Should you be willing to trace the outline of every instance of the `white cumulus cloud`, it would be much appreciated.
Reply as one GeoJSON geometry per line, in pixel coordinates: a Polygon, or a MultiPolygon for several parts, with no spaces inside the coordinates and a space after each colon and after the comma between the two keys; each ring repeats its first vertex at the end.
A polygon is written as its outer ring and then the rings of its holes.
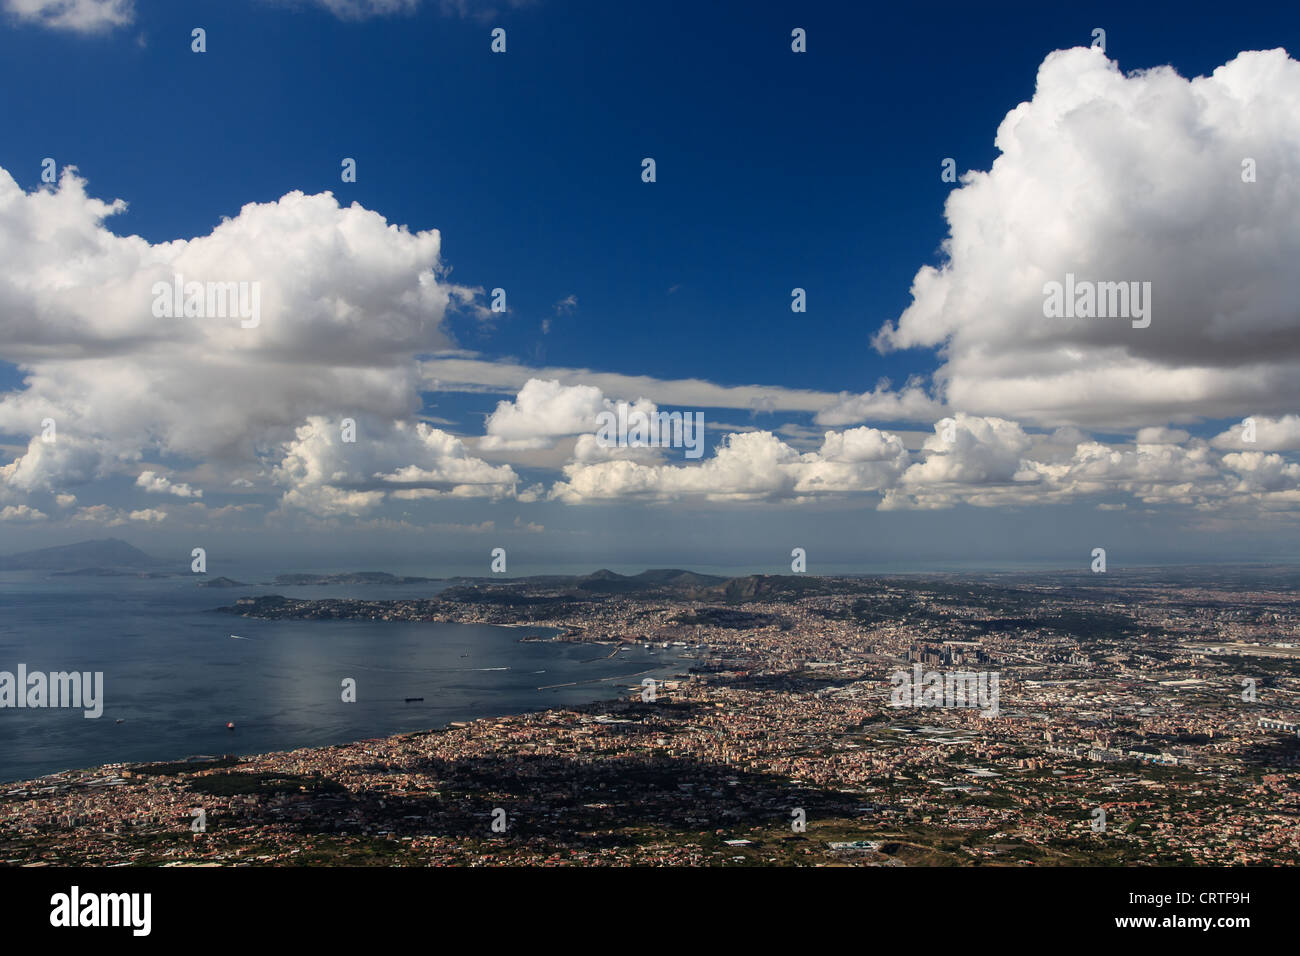
{"type": "Polygon", "coordinates": [[[1034,97],[1008,113],[995,134],[999,155],[988,171],[969,171],[945,203],[949,230],[940,267],[922,267],[913,280],[911,305],[875,337],[879,349],[940,348],[943,362],[934,379],[950,408],[1041,425],[1069,424],[1124,429],[1155,421],[1183,423],[1259,414],[1284,414],[1300,406],[1300,144],[1300,65],[1283,50],[1244,52],[1206,77],[1186,79],[1167,66],[1125,74],[1099,50],[1081,48],[1054,52],[1040,65],[1034,97]],[[1071,275],[1086,282],[1150,282],[1151,324],[1139,329],[1126,319],[1045,318],[1043,286],[1071,275]],[[1243,182],[1243,160],[1254,161],[1255,182],[1243,182]]]}

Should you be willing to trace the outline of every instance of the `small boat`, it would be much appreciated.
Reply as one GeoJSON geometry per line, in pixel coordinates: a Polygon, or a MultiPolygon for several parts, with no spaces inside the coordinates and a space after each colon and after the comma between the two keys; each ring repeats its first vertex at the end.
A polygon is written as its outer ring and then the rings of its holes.
{"type": "Polygon", "coordinates": [[[421,697],[407,697],[403,700],[408,703],[413,702],[423,702],[425,698],[421,697]]]}
{"type": "Polygon", "coordinates": [[[124,723],[124,719],[122,718],[118,718],[115,722],[116,724],[120,724],[124,723]]]}
{"type": "Polygon", "coordinates": [[[235,728],[235,724],[231,721],[226,723],[226,727],[228,730],[232,730],[235,728]]]}

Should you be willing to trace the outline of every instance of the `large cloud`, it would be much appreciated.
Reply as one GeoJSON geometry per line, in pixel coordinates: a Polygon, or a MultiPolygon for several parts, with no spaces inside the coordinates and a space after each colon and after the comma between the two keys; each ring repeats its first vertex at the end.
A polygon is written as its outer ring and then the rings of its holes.
{"type": "Polygon", "coordinates": [[[922,267],[912,283],[913,304],[876,336],[878,348],[941,347],[946,362],[935,377],[950,407],[1037,424],[1073,423],[1114,428],[1294,411],[1300,404],[1300,165],[1300,65],[1281,50],[1243,53],[1208,77],[1185,80],[1167,67],[1125,75],[1098,50],[1075,49],[1050,53],[1039,70],[1034,98],[1010,112],[997,130],[998,157],[988,172],[968,172],[945,206],[950,230],[940,268],[922,267]],[[1045,318],[1043,285],[1069,274],[1086,281],[1151,282],[1151,326],[1137,329],[1128,320],[1045,318]],[[1256,182],[1244,182],[1242,163],[1247,157],[1255,162],[1256,182]]]}
{"type": "MultiPolygon", "coordinates": [[[[0,174],[0,338],[0,358],[20,365],[27,387],[0,397],[0,432],[31,436],[26,452],[0,470],[0,482],[10,492],[54,491],[119,473],[139,471],[136,462],[164,455],[202,464],[226,482],[284,458],[284,449],[302,441],[297,429],[321,417],[385,423],[370,430],[385,441],[421,409],[418,356],[451,344],[440,324],[448,309],[472,301],[474,292],[442,281],[438,231],[411,232],[358,205],[340,206],[331,194],[290,193],[276,202],[248,205],[204,237],[153,244],[137,236],[119,237],[105,228],[104,220],[125,207],[90,197],[76,172],[65,171],[58,188],[25,193],[6,171],[0,174]],[[166,318],[155,315],[154,283],[171,283],[178,273],[188,281],[255,283],[260,293],[260,321],[254,326],[239,317],[166,318]],[[39,434],[48,418],[56,427],[53,442],[39,434]]],[[[463,476],[464,449],[423,436],[395,447],[412,452],[409,460],[385,459],[384,469],[393,473],[409,465],[439,481],[476,485],[475,465],[463,476]]],[[[514,480],[480,462],[494,488],[514,480]]]]}

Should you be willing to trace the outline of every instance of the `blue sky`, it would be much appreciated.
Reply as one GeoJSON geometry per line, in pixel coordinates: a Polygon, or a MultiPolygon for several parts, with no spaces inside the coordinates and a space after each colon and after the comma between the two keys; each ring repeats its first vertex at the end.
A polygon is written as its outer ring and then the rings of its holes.
{"type": "MultiPolygon", "coordinates": [[[[384,533],[374,522],[512,528],[533,522],[527,545],[545,559],[560,532],[599,540],[595,553],[632,562],[673,551],[647,544],[668,513],[691,515],[723,561],[753,552],[756,522],[771,524],[776,554],[788,551],[790,506],[814,518],[809,531],[847,564],[858,554],[856,521],[898,523],[899,552],[979,563],[989,531],[1017,528],[1006,562],[1018,552],[1075,552],[1048,530],[1112,520],[1118,536],[1139,511],[1172,553],[1193,517],[1203,557],[1241,527],[1290,528],[1295,393],[1267,401],[1219,378],[1165,389],[1170,402],[1140,400],[1128,412],[1084,396],[1075,405],[1008,388],[960,331],[1006,294],[961,284],[981,264],[956,262],[940,330],[916,317],[900,323],[909,342],[882,351],[875,337],[913,305],[912,278],[926,265],[943,268],[949,231],[992,236],[1022,220],[973,188],[939,178],[943,157],[954,157],[959,173],[989,170],[1000,154],[993,138],[1008,112],[1034,97],[1040,67],[1051,52],[1090,45],[1094,27],[1105,28],[1108,68],[1079,56],[1059,69],[1082,89],[1108,69],[1123,71],[1096,101],[1129,110],[1144,130],[1168,114],[1207,152],[1273,148],[1295,168],[1295,121],[1277,104],[1287,104],[1294,71],[1223,84],[1263,118],[1253,139],[1208,99],[1203,115],[1182,118],[1181,92],[1153,85],[1130,102],[1124,73],[1169,65],[1183,78],[1207,76],[1243,52],[1294,47],[1300,14],[1099,4],[1055,10],[1032,4],[871,9],[849,4],[222,2],[87,1],[83,30],[56,23],[62,0],[0,4],[0,164],[26,197],[40,190],[41,159],[51,157],[82,179],[85,196],[127,202],[101,229],[153,246],[208,235],[248,204],[329,192],[414,233],[438,229],[440,282],[471,290],[470,300],[440,311],[436,348],[409,347],[411,364],[435,355],[469,358],[475,381],[450,383],[440,373],[413,389],[417,419],[463,439],[483,468],[513,469],[510,489],[396,506],[382,489],[356,507],[284,502],[283,452],[308,417],[295,397],[278,418],[244,409],[253,451],[242,464],[225,448],[176,437],[181,425],[138,418],[139,409],[95,417],[85,396],[51,385],[42,399],[93,446],[94,465],[72,466],[49,455],[11,470],[3,531],[17,546],[92,536],[98,523],[164,541],[190,538],[196,529],[314,551],[321,535],[383,554],[384,533]],[[871,429],[897,436],[907,460],[861,435],[873,448],[838,464],[893,462],[889,478],[858,472],[812,494],[801,477],[706,495],[674,476],[640,473],[605,497],[575,492],[567,458],[481,447],[485,416],[517,397],[522,367],[568,388],[595,378],[603,401],[644,400],[707,413],[710,456],[733,427],[781,436],[795,454],[822,454],[809,468],[834,470],[830,451],[818,452],[825,429],[871,429]],[[923,468],[937,421],[957,413],[1018,423],[1009,445],[993,430],[962,426],[972,467],[923,468]],[[1032,503],[1014,492],[1062,480],[1053,471],[1089,440],[1137,462],[1067,487],[1054,485],[1032,503]],[[816,411],[840,393],[894,395],[913,377],[934,408],[907,414],[882,401],[858,415],[816,411]],[[689,389],[626,384],[617,376],[775,391],[712,406],[689,389]],[[1255,414],[1270,436],[1258,449],[1213,440],[1255,414]],[[156,494],[134,479],[143,470],[204,491],[199,502],[155,482],[156,494]],[[959,188],[981,207],[954,226],[943,203],[959,188]],[[1196,442],[1218,451],[1281,457],[1206,465],[1196,442]],[[484,314],[490,289],[507,291],[506,315],[484,314]],[[229,486],[259,467],[267,481],[256,491],[229,486]],[[507,29],[507,53],[489,52],[491,28],[507,29]],[[1138,442],[1138,429],[1171,427],[1183,433],[1138,442]],[[358,161],[356,183],[340,182],[340,159],[358,161]],[[206,29],[207,52],[190,52],[190,29],[206,29]],[[807,30],[808,53],[793,54],[789,32],[807,30]],[[791,313],[791,288],[805,288],[807,313],[791,313]],[[946,545],[928,513],[959,529],[946,545]],[[781,390],[807,390],[825,398],[786,402],[781,390]],[[640,180],[642,157],[654,157],[657,181],[640,180]],[[251,511],[207,514],[235,501],[251,511]],[[1034,520],[1008,518],[1027,504],[1034,520]]],[[[1228,250],[1205,251],[1222,211],[1209,206],[1184,234],[1164,214],[1182,207],[1128,202],[1123,173],[1096,156],[1061,189],[1136,211],[1117,231],[1164,251],[1134,275],[1111,275],[1106,228],[1080,226],[1065,244],[1083,275],[1179,281],[1166,258],[1193,276],[1200,256],[1231,274],[1228,250]]],[[[0,375],[11,415],[0,413],[6,463],[19,464],[36,432],[38,389],[23,383],[40,362],[55,362],[70,382],[86,347],[74,335],[37,346],[30,326],[15,327],[0,375]]],[[[1167,315],[1146,340],[1100,341],[1085,336],[1099,363],[1117,348],[1172,373],[1214,365],[1150,343],[1199,318],[1167,315]]],[[[1065,163],[1042,157],[1004,173],[1007,203],[1065,163]]],[[[1114,146],[1133,151],[1135,175],[1180,162],[1150,135],[1114,146]]],[[[26,289],[8,304],[34,322],[82,307],[26,289]]],[[[387,454],[343,483],[348,491],[375,491],[366,481],[428,463],[387,454]]],[[[1266,170],[1256,192],[1284,211],[1294,198],[1282,169],[1266,170]]],[[[1295,333],[1295,311],[1237,305],[1274,331],[1295,333]]],[[[114,330],[93,336],[97,350],[132,354],[134,336],[114,330]]],[[[383,369],[392,357],[355,359],[342,346],[324,364],[383,369]]],[[[573,429],[504,442],[572,446],[573,429]]],[[[1260,222],[1278,249],[1296,235],[1281,221],[1260,222]]],[[[357,408],[391,428],[394,401],[357,408]]],[[[321,368],[277,365],[275,375],[320,377],[321,368]]],[[[1097,128],[1042,121],[1064,139],[1097,128]]],[[[252,269],[249,278],[292,284],[292,276],[252,269]]],[[[1065,109],[1071,123],[1085,111],[1045,100],[1042,113],[1065,109]]],[[[1063,230],[1045,209],[1043,244],[1063,230]]],[[[70,323],[83,331],[98,321],[93,309],[70,323]]],[[[677,564],[711,557],[684,547],[677,564]]],[[[223,403],[218,373],[206,405],[223,403]]],[[[480,551],[482,531],[456,531],[480,551]]],[[[346,409],[320,407],[330,426],[346,409]]]]}
{"type": "Polygon", "coordinates": [[[951,3],[925,15],[842,4],[538,4],[481,20],[446,16],[431,6],[400,16],[345,22],[318,8],[240,0],[216,3],[139,3],[135,26],[104,36],[78,37],[27,26],[0,33],[6,126],[0,161],[28,189],[40,181],[36,153],[77,164],[98,196],[127,198],[131,208],[112,227],[156,241],[202,234],[248,202],[273,200],[291,190],[332,191],[413,228],[439,228],[458,280],[508,290],[514,315],[488,332],[464,323],[464,344],[488,354],[667,377],[701,375],[724,384],[766,383],[857,391],[934,366],[931,356],[875,354],[869,336],[908,304],[908,283],[919,264],[936,260],[948,186],[937,175],[942,157],[985,170],[995,155],[991,134],[1007,111],[1032,94],[1035,69],[1049,50],[1089,43],[1093,26],[1107,27],[1108,51],[1126,68],[1171,63],[1187,76],[1207,72],[1243,49],[1269,48],[1295,35],[1300,14],[1242,17],[1228,8],[1112,5],[1049,12],[1039,4],[1002,5],[996,13],[951,3]],[[580,307],[543,337],[539,325],[571,293],[580,307]],[[810,31],[811,54],[791,56],[788,29],[796,23],[810,31]],[[796,320],[789,311],[789,289],[809,289],[810,311],[796,320]],[[490,28],[507,27],[508,55],[486,56],[490,28]],[[639,181],[641,158],[655,156],[660,176],[652,191],[639,181]],[[191,54],[187,35],[195,24],[208,30],[208,54],[191,54]],[[358,159],[358,183],[341,185],[337,166],[344,155],[358,159]]]}

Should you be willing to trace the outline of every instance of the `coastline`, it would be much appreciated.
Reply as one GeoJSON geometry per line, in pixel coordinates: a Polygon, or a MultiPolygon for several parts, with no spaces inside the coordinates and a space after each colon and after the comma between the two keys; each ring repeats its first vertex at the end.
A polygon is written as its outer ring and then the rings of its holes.
{"type": "MultiPolygon", "coordinates": [[[[306,754],[382,741],[390,741],[415,736],[427,736],[465,728],[481,722],[491,722],[514,717],[532,717],[554,710],[565,711],[572,708],[567,707],[533,709],[486,715],[468,720],[452,720],[435,727],[305,746],[247,753],[191,754],[181,757],[165,757],[144,761],[120,761],[56,771],[30,778],[0,781],[0,797],[18,790],[32,790],[49,785],[50,781],[67,782],[75,778],[112,777],[124,769],[194,763],[196,772],[203,769],[205,761],[234,757],[241,763],[285,757],[294,754],[306,754]]],[[[634,674],[541,686],[538,690],[592,683],[614,682],[644,675],[660,668],[651,668],[634,674]]],[[[594,699],[581,707],[615,706],[625,699],[620,697],[594,699]]],[[[689,680],[690,673],[678,671],[663,677],[661,683],[689,680]]],[[[640,688],[627,687],[629,695],[640,688]]]]}
{"type": "MultiPolygon", "coordinates": [[[[760,579],[708,601],[695,593],[578,595],[532,586],[477,590],[453,605],[461,621],[566,628],[562,643],[627,647],[692,645],[704,651],[684,679],[665,679],[653,700],[641,698],[622,671],[623,693],[592,700],[315,747],[265,752],[204,765],[117,765],[28,781],[0,794],[0,860],[11,865],[716,865],[749,864],[907,866],[1215,866],[1300,864],[1300,839],[1293,822],[1295,746],[1283,733],[1290,696],[1281,686],[1261,706],[1222,689],[1243,664],[1289,674],[1294,656],[1278,639],[1300,625],[1292,592],[1273,583],[1246,589],[1193,577],[1187,581],[1127,580],[1062,588],[1058,580],[1024,579],[976,587],[940,582],[760,579]],[[991,715],[960,705],[894,700],[892,675],[918,666],[999,675],[1000,705],[991,715]],[[1116,824],[1102,836],[1090,826],[1089,809],[1102,806],[1116,824]],[[206,828],[190,828],[200,810],[206,828]]],[[[348,615],[417,621],[442,610],[420,601],[354,602],[277,603],[273,615],[308,620],[348,615]]]]}

